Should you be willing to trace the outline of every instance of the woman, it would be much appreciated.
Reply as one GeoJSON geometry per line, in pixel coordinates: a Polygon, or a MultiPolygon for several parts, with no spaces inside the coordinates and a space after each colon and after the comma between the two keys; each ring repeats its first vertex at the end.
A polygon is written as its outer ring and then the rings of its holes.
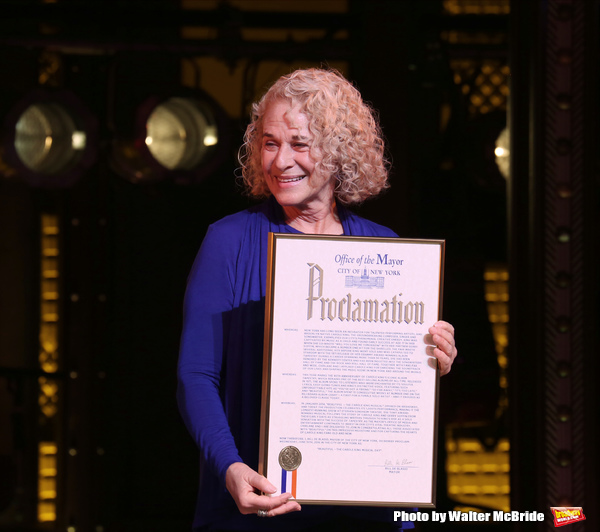
{"type": "MultiPolygon", "coordinates": [[[[373,197],[387,187],[388,174],[381,132],[370,108],[363,102],[359,92],[337,72],[317,69],[300,70],[279,79],[253,109],[252,121],[247,129],[241,158],[244,181],[251,195],[268,198],[266,203],[227,217],[210,226],[190,274],[186,296],[179,368],[178,399],[182,415],[201,452],[201,478],[194,530],[301,530],[350,514],[352,524],[362,519],[383,521],[390,530],[390,512],[376,509],[307,506],[297,515],[300,505],[287,494],[272,497],[255,492],[275,493],[276,487],[256,472],[258,453],[268,232],[374,236],[397,236],[393,231],[354,215],[343,206],[373,197]]],[[[456,355],[453,327],[442,320],[429,329],[433,345],[427,351],[439,360],[442,375],[448,372],[456,355]]]]}

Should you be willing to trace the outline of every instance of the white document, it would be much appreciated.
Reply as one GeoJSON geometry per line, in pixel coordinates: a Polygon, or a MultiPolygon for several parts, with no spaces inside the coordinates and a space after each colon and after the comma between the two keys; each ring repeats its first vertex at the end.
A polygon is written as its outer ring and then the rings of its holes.
{"type": "Polygon", "coordinates": [[[434,507],[435,497],[438,371],[436,361],[427,354],[424,336],[440,316],[444,253],[444,241],[284,234],[270,234],[270,259],[267,290],[260,461],[259,470],[279,489],[277,493],[288,492],[302,504],[343,504],[381,506],[434,507]]]}

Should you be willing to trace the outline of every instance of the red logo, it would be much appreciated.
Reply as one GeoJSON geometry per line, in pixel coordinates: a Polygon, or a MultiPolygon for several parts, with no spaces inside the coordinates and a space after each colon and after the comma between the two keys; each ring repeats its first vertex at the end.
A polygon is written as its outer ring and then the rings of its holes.
{"type": "Polygon", "coordinates": [[[550,507],[551,510],[554,517],[554,526],[558,527],[566,525],[585,520],[586,518],[583,512],[582,507],[550,507]]]}

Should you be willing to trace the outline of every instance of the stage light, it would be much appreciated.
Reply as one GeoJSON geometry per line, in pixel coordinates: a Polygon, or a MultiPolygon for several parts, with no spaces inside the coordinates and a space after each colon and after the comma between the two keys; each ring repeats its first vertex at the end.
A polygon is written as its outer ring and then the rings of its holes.
{"type": "Polygon", "coordinates": [[[218,128],[208,111],[199,107],[198,102],[182,98],[172,98],[162,104],[158,105],[149,117],[146,125],[147,133],[145,141],[151,154],[162,165],[170,170],[179,169],[191,169],[200,163],[207,154],[210,147],[218,144],[218,128]]]}
{"type": "Polygon", "coordinates": [[[181,183],[187,183],[199,181],[212,171],[222,162],[226,147],[227,129],[226,115],[216,103],[205,94],[199,97],[177,96],[160,99],[155,97],[147,99],[138,109],[136,116],[135,138],[128,140],[124,138],[116,140],[112,159],[115,170],[126,179],[136,183],[150,182],[170,178],[181,183]]]}
{"type": "Polygon", "coordinates": [[[33,171],[50,174],[54,174],[64,170],[74,161],[85,147],[86,141],[86,136],[85,132],[78,130],[73,119],[65,108],[56,103],[40,103],[30,105],[19,118],[15,126],[15,149],[22,163],[33,171]]]}
{"type": "Polygon", "coordinates": [[[508,179],[510,175],[510,133],[508,128],[504,128],[501,132],[496,141],[496,146],[494,151],[496,162],[500,171],[504,178],[508,179]]]}
{"type": "Polygon", "coordinates": [[[95,138],[96,122],[85,108],[71,93],[64,91],[57,92],[37,90],[32,92],[12,107],[5,118],[2,140],[2,167],[5,177],[17,176],[34,186],[49,188],[67,187],[73,184],[90,165],[95,155],[95,138]]]}

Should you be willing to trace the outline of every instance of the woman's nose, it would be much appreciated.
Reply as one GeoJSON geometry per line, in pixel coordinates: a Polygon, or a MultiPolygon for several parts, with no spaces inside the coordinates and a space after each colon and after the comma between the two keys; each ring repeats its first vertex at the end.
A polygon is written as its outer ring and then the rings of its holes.
{"type": "Polygon", "coordinates": [[[288,146],[283,145],[279,147],[274,162],[279,170],[283,170],[292,166],[293,166],[293,150],[288,146]]]}

